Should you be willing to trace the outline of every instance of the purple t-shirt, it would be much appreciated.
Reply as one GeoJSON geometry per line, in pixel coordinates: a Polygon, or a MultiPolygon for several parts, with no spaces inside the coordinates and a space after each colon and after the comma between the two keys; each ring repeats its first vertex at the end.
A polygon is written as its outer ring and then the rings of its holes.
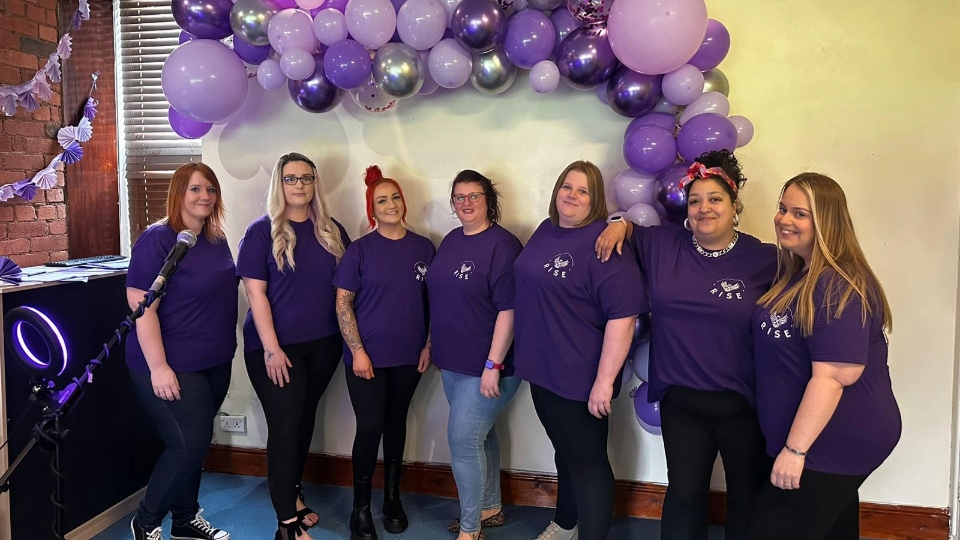
{"type": "Polygon", "coordinates": [[[853,295],[839,318],[834,318],[836,307],[826,305],[825,292],[832,270],[820,276],[813,297],[817,311],[812,334],[805,338],[794,320],[795,307],[783,313],[772,313],[762,306],[757,306],[753,318],[757,384],[757,408],[769,455],[776,457],[784,446],[807,385],[812,375],[812,362],[828,362],[862,364],[865,370],[855,383],[845,388],[835,412],[807,453],[805,467],[819,472],[850,475],[867,475],[876,469],[892,452],[901,435],[901,416],[893,391],[887,362],[888,348],[883,328],[883,309],[874,309],[863,325],[861,297],[853,295]]]}
{"type": "MultiPolygon", "coordinates": [[[[554,225],[549,219],[542,222],[516,260],[514,266],[516,288],[515,307],[515,371],[518,376],[567,399],[587,402],[597,375],[606,323],[611,320],[634,316],[649,311],[646,292],[639,270],[632,260],[618,257],[602,264],[597,258],[594,248],[595,240],[607,225],[602,219],[579,228],[564,228],[554,225]]],[[[614,398],[618,395],[621,384],[622,370],[614,384],[614,398]]]]}
{"type": "MultiPolygon", "coordinates": [[[[294,249],[295,270],[288,266],[280,273],[273,254],[270,219],[265,215],[250,224],[240,244],[237,259],[237,276],[267,281],[267,297],[270,304],[275,331],[280,345],[300,343],[338,334],[339,330],[335,309],[335,289],[330,283],[337,265],[336,258],[320,245],[314,233],[314,223],[310,218],[303,222],[290,222],[297,239],[294,249]]],[[[244,347],[245,353],[263,348],[252,317],[252,311],[248,309],[243,327],[244,347]]],[[[334,220],[345,247],[349,246],[350,240],[342,226],[334,220]]]]}
{"type": "Polygon", "coordinates": [[[776,271],[776,247],[741,232],[733,249],[721,256],[706,257],[699,253],[693,243],[692,232],[669,223],[655,227],[634,227],[633,244],[648,285],[652,316],[649,377],[651,402],[659,401],[672,385],[707,391],[736,391],[755,404],[755,378],[750,323],[756,301],[768,290],[776,271]]]}
{"type": "MultiPolygon", "coordinates": [[[[238,281],[235,264],[226,239],[212,244],[203,232],[197,236],[197,242],[180,261],[178,270],[167,283],[167,294],[159,301],[158,314],[162,341],[168,365],[176,372],[191,372],[203,370],[232,361],[236,348],[236,325],[238,314],[238,281]]],[[[126,282],[127,287],[148,290],[160,271],[168,254],[176,243],[177,232],[168,225],[162,224],[149,227],[138,238],[132,250],[126,282]]],[[[126,361],[129,368],[138,371],[149,371],[134,327],[126,340],[126,361]]]]}
{"type": "MultiPolygon", "coordinates": [[[[432,355],[434,363],[440,368],[471,376],[481,376],[491,344],[496,320],[500,311],[514,309],[514,287],[513,263],[523,247],[516,236],[499,225],[495,224],[475,235],[464,235],[462,228],[454,229],[444,238],[433,261],[427,281],[430,303],[432,355]]],[[[511,346],[505,358],[502,376],[513,375],[513,347],[511,346]]]]}
{"type": "MultiPolygon", "coordinates": [[[[353,242],[346,251],[335,273],[332,284],[336,287],[356,293],[353,306],[362,343],[375,368],[381,368],[417,364],[427,336],[427,306],[425,279],[436,250],[430,240],[408,230],[403,238],[396,240],[387,239],[375,230],[353,242]]],[[[345,342],[343,360],[346,365],[352,366],[353,358],[352,352],[345,342]]]]}

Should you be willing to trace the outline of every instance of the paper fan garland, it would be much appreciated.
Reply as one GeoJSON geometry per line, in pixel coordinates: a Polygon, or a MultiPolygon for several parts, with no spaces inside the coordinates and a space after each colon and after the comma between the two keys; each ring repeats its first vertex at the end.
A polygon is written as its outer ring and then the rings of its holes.
{"type": "Polygon", "coordinates": [[[92,128],[90,120],[85,116],[80,119],[77,126],[68,126],[61,128],[58,132],[57,139],[62,148],[66,149],[73,144],[79,142],[87,142],[92,136],[92,128]]]}
{"type": "Polygon", "coordinates": [[[6,116],[12,116],[16,114],[17,102],[17,96],[12,94],[5,94],[0,96],[0,111],[6,116]]]}
{"type": "Polygon", "coordinates": [[[72,53],[72,38],[69,34],[65,34],[61,39],[58,45],[56,52],[60,57],[61,59],[65,60],[69,58],[72,53]]]}
{"type": "Polygon", "coordinates": [[[40,71],[33,80],[33,87],[34,91],[41,100],[46,101],[51,101],[53,94],[52,90],[46,79],[45,71],[40,71]]]}
{"type": "Polygon", "coordinates": [[[61,82],[62,75],[59,60],[59,56],[56,52],[50,55],[43,71],[47,74],[46,75],[52,82],[57,83],[61,82]]]}
{"type": "Polygon", "coordinates": [[[34,199],[37,191],[37,186],[33,184],[31,179],[24,179],[13,184],[13,192],[24,201],[30,201],[34,199]]]}
{"type": "Polygon", "coordinates": [[[14,197],[15,194],[13,188],[12,184],[8,184],[0,186],[0,202],[4,202],[14,197]]]}
{"type": "Polygon", "coordinates": [[[97,111],[98,101],[92,98],[88,98],[86,105],[84,107],[84,117],[92,122],[95,118],[97,111]]]}
{"type": "Polygon", "coordinates": [[[39,104],[31,92],[26,92],[20,96],[20,106],[24,108],[27,111],[31,113],[35,112],[39,108],[39,104]]]}
{"type": "MultiPolygon", "coordinates": [[[[81,160],[83,156],[83,150],[79,143],[75,142],[68,146],[60,156],[61,161],[66,164],[74,164],[81,160]]],[[[54,173],[54,184],[55,182],[55,171],[54,173]]]]}
{"type": "Polygon", "coordinates": [[[20,267],[16,263],[5,256],[0,256],[0,280],[12,284],[19,284],[22,280],[22,272],[20,267]]]}
{"type": "Polygon", "coordinates": [[[91,120],[84,116],[79,120],[78,124],[75,128],[77,136],[77,140],[82,143],[89,141],[92,136],[93,132],[91,120]]]}

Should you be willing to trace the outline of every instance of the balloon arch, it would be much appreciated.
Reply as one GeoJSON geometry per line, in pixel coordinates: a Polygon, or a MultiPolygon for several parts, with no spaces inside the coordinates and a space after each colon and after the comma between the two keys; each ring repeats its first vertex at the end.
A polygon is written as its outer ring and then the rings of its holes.
{"type": "MultiPolygon", "coordinates": [[[[376,114],[395,108],[400,100],[470,83],[479,91],[496,96],[514,85],[519,69],[528,70],[530,88],[541,95],[554,91],[561,81],[580,90],[596,89],[598,99],[622,116],[632,118],[624,135],[623,154],[630,169],[616,176],[612,187],[622,214],[640,226],[660,225],[661,218],[679,222],[686,216],[684,193],[676,188],[690,161],[706,151],[742,147],[753,138],[753,124],[743,116],[729,116],[729,82],[717,67],[730,49],[730,35],[722,23],[708,18],[705,0],[235,0],[172,0],[173,15],[182,29],[180,44],[164,62],[161,85],[170,104],[169,121],[178,136],[201,138],[213,125],[240,110],[247,93],[248,69],[254,69],[260,86],[271,91],[286,86],[292,100],[303,110],[317,114],[333,110],[347,93],[363,110],[376,114]]],[[[640,320],[626,370],[646,381],[649,321],[640,320]]],[[[638,419],[645,430],[659,433],[658,404],[646,404],[647,387],[642,383],[634,392],[638,419]]]]}

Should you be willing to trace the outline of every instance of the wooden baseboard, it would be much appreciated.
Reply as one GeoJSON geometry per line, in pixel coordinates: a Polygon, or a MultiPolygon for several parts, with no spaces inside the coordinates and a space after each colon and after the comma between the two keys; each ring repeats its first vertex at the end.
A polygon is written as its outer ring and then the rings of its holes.
{"type": "Polygon", "coordinates": [[[144,487],[113,506],[92,519],[66,534],[65,540],[89,540],[105,530],[118,521],[137,509],[140,501],[143,498],[146,488],[144,487]]]}
{"type": "MultiPolygon", "coordinates": [[[[861,535],[872,538],[898,540],[949,540],[949,516],[947,508],[938,508],[860,503],[860,519],[861,535]]],[[[514,471],[503,471],[501,476],[502,498],[506,504],[546,507],[554,506],[556,498],[556,480],[554,476],[536,472],[514,471]]],[[[615,514],[659,520],[665,489],[663,485],[643,482],[618,480],[616,484],[615,514]]],[[[457,497],[456,487],[449,465],[414,462],[404,464],[403,487],[405,491],[445,497],[457,497]]],[[[265,450],[213,445],[205,464],[206,470],[250,476],[266,476],[266,459],[265,450]]],[[[303,480],[310,482],[341,486],[352,486],[352,468],[350,457],[321,454],[309,454],[303,480]]],[[[726,497],[724,492],[711,492],[709,516],[712,523],[722,524],[725,510],[726,497]]],[[[378,464],[373,480],[376,488],[382,487],[382,465],[378,464]]]]}

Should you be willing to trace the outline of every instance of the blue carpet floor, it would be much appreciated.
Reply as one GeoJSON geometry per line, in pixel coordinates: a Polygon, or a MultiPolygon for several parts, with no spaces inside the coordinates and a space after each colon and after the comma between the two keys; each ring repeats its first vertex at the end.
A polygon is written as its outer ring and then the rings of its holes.
{"type": "MultiPolygon", "coordinates": [[[[205,509],[203,515],[214,525],[231,533],[231,540],[273,540],[276,527],[275,514],[272,507],[265,478],[211,473],[204,473],[200,501],[205,509]]],[[[447,523],[458,515],[458,503],[454,499],[404,493],[404,507],[409,516],[410,526],[405,532],[395,535],[386,533],[382,528],[382,515],[379,511],[383,492],[374,491],[373,504],[380,540],[453,540],[456,536],[446,530],[447,523]]],[[[348,519],[352,502],[352,492],[350,488],[311,484],[305,484],[305,495],[307,502],[320,516],[320,523],[308,531],[315,540],[349,540],[348,519]]],[[[489,540],[533,540],[543,529],[553,516],[553,509],[516,506],[506,506],[504,510],[507,520],[506,526],[486,530],[489,540]]],[[[609,539],[614,540],[659,540],[659,521],[635,518],[615,517],[609,539]]],[[[95,540],[130,540],[130,515],[116,523],[96,537],[95,540]]],[[[723,540],[723,527],[710,526],[709,540],[723,540]]],[[[169,518],[163,524],[164,538],[169,538],[170,523],[169,518]]]]}

